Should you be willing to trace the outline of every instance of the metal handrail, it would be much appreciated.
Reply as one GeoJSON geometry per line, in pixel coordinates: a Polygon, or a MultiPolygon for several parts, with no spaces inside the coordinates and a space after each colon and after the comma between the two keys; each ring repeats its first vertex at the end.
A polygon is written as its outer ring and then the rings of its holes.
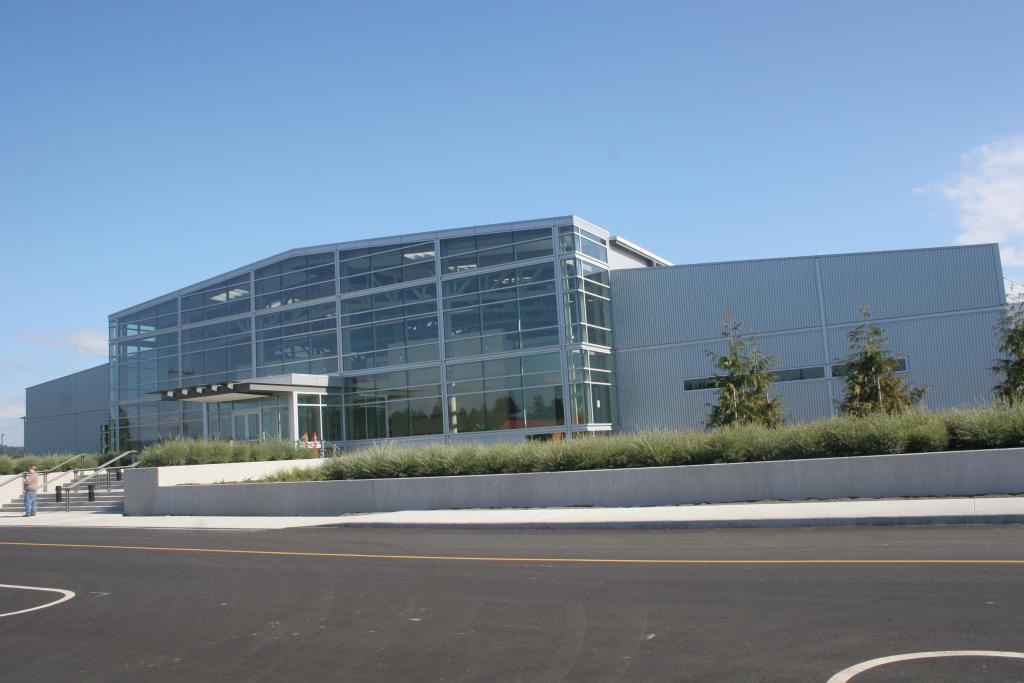
{"type": "MultiPolygon", "coordinates": [[[[47,470],[37,473],[43,475],[44,484],[43,488],[44,492],[47,490],[47,485],[48,475],[53,472],[58,470],[77,458],[81,464],[84,460],[86,454],[79,454],[71,457],[57,465],[47,470]]],[[[27,473],[27,471],[16,474],[0,484],[0,488],[20,478],[24,479],[27,473]]]]}
{"type": "Polygon", "coordinates": [[[129,450],[94,468],[85,468],[75,471],[77,477],[79,472],[91,470],[92,474],[79,479],[68,485],[63,487],[62,491],[64,495],[65,511],[69,513],[71,504],[71,491],[77,488],[82,484],[90,481],[101,471],[106,471],[107,475],[107,488],[110,489],[110,469],[126,469],[137,465],[138,461],[129,466],[114,468],[109,468],[110,465],[130,455],[137,455],[140,453],[135,450],[129,450]]]}

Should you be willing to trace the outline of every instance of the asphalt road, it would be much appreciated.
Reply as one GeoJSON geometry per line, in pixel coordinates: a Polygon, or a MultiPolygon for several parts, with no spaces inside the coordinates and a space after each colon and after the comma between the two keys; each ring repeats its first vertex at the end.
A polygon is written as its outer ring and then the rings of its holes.
{"type": "MultiPolygon", "coordinates": [[[[1024,652],[1024,526],[615,531],[464,531],[313,528],[261,532],[34,528],[0,530],[0,583],[74,590],[75,598],[52,607],[0,618],[0,678],[7,680],[87,681],[356,681],[405,680],[428,681],[824,681],[845,668],[877,657],[927,651],[972,650],[1024,652]]],[[[889,663],[856,676],[855,683],[883,681],[1024,681],[1024,659],[954,657],[889,663]]],[[[52,601],[57,595],[0,587],[0,615],[52,601]]]]}

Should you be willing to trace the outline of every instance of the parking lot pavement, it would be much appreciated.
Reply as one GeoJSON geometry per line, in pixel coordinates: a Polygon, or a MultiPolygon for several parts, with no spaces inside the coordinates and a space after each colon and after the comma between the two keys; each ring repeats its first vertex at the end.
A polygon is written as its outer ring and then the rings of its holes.
{"type": "MultiPolygon", "coordinates": [[[[210,680],[566,680],[824,681],[862,662],[911,653],[1020,652],[1019,616],[1024,608],[1024,546],[1019,525],[978,526],[687,530],[462,530],[311,528],[263,531],[30,528],[0,528],[0,575],[4,585],[67,591],[75,596],[52,606],[0,618],[0,656],[10,680],[151,681],[210,680]]],[[[1024,659],[966,656],[894,660],[858,675],[854,683],[884,680],[1018,680],[1024,677],[1024,659]]],[[[58,599],[60,594],[33,594],[0,586],[0,615],[58,599]]]]}

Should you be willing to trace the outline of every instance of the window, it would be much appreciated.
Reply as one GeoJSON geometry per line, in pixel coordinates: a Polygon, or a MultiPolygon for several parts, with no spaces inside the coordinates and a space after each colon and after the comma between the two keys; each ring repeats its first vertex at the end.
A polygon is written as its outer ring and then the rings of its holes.
{"type": "Polygon", "coordinates": [[[422,285],[346,299],[341,302],[341,320],[343,363],[344,370],[356,370],[418,362],[439,360],[438,321],[435,283],[422,285]]]}
{"type": "Polygon", "coordinates": [[[182,385],[187,386],[218,382],[252,376],[251,340],[252,342],[250,318],[242,318],[183,330],[181,334],[182,348],[182,385]]]}
{"type": "Polygon", "coordinates": [[[572,384],[573,400],[573,424],[602,424],[614,422],[615,416],[613,381],[613,363],[611,354],[587,349],[573,349],[568,352],[569,379],[572,384]]]}
{"type": "MultiPolygon", "coordinates": [[[[825,377],[825,368],[821,366],[806,367],[775,370],[770,372],[776,382],[784,382],[814,379],[820,379],[825,377]]],[[[684,390],[689,391],[710,389],[715,388],[714,377],[705,377],[684,380],[684,390]]]]}
{"type": "Polygon", "coordinates": [[[339,252],[339,273],[342,293],[353,292],[434,277],[435,273],[435,249],[433,240],[409,245],[388,245],[347,250],[339,252]]]}
{"type": "Polygon", "coordinates": [[[559,230],[559,239],[562,253],[578,252],[600,261],[608,262],[607,240],[597,234],[575,226],[561,226],[559,230]]]}
{"type": "MultiPolygon", "coordinates": [[[[841,364],[836,364],[832,365],[832,377],[845,377],[849,373],[850,365],[845,363],[841,364]]],[[[895,372],[907,372],[907,365],[906,358],[901,357],[896,359],[897,363],[895,372]]]]}
{"type": "Polygon", "coordinates": [[[251,312],[250,276],[248,272],[208,286],[200,291],[181,296],[181,311],[182,324],[186,325],[251,312]]]}
{"type": "Polygon", "coordinates": [[[330,374],[338,371],[338,349],[335,302],[289,309],[256,317],[256,346],[257,376],[267,376],[286,373],[330,374]]]}
{"type": "Polygon", "coordinates": [[[439,366],[349,377],[344,380],[343,402],[346,420],[345,425],[347,439],[356,440],[439,434],[444,432],[439,366]]]}
{"type": "Polygon", "coordinates": [[[455,273],[468,271],[553,255],[553,244],[550,229],[543,229],[524,230],[468,236],[441,240],[441,273],[455,273]]]}
{"type": "Polygon", "coordinates": [[[124,316],[110,323],[111,338],[138,335],[178,326],[178,299],[170,300],[124,316]]]}
{"type": "Polygon", "coordinates": [[[447,369],[450,427],[452,433],[509,429],[558,426],[564,424],[559,353],[555,352],[448,365],[447,369]]]}
{"type": "Polygon", "coordinates": [[[557,313],[553,264],[549,262],[506,269],[448,280],[443,283],[444,325],[447,357],[456,358],[482,354],[536,348],[558,344],[557,313]]]}
{"type": "Polygon", "coordinates": [[[297,398],[298,406],[298,431],[297,438],[302,441],[315,439],[320,442],[335,442],[343,440],[342,423],[342,398],[339,394],[299,394],[297,398]]]}
{"type": "Polygon", "coordinates": [[[334,251],[288,258],[256,270],[255,275],[255,287],[256,295],[255,306],[257,310],[270,309],[299,302],[308,301],[335,295],[335,274],[334,251]]]}

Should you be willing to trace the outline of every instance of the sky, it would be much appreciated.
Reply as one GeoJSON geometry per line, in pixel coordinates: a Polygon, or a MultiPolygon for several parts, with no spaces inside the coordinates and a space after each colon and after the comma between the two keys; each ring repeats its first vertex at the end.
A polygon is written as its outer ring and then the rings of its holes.
{"type": "Polygon", "coordinates": [[[577,213],[676,263],[1000,242],[1006,276],[1024,281],[1024,7],[1020,1],[694,2],[517,2],[105,1],[0,0],[0,426],[7,445],[21,445],[25,387],[106,362],[106,320],[109,313],[290,248],[394,234],[577,213]]]}

